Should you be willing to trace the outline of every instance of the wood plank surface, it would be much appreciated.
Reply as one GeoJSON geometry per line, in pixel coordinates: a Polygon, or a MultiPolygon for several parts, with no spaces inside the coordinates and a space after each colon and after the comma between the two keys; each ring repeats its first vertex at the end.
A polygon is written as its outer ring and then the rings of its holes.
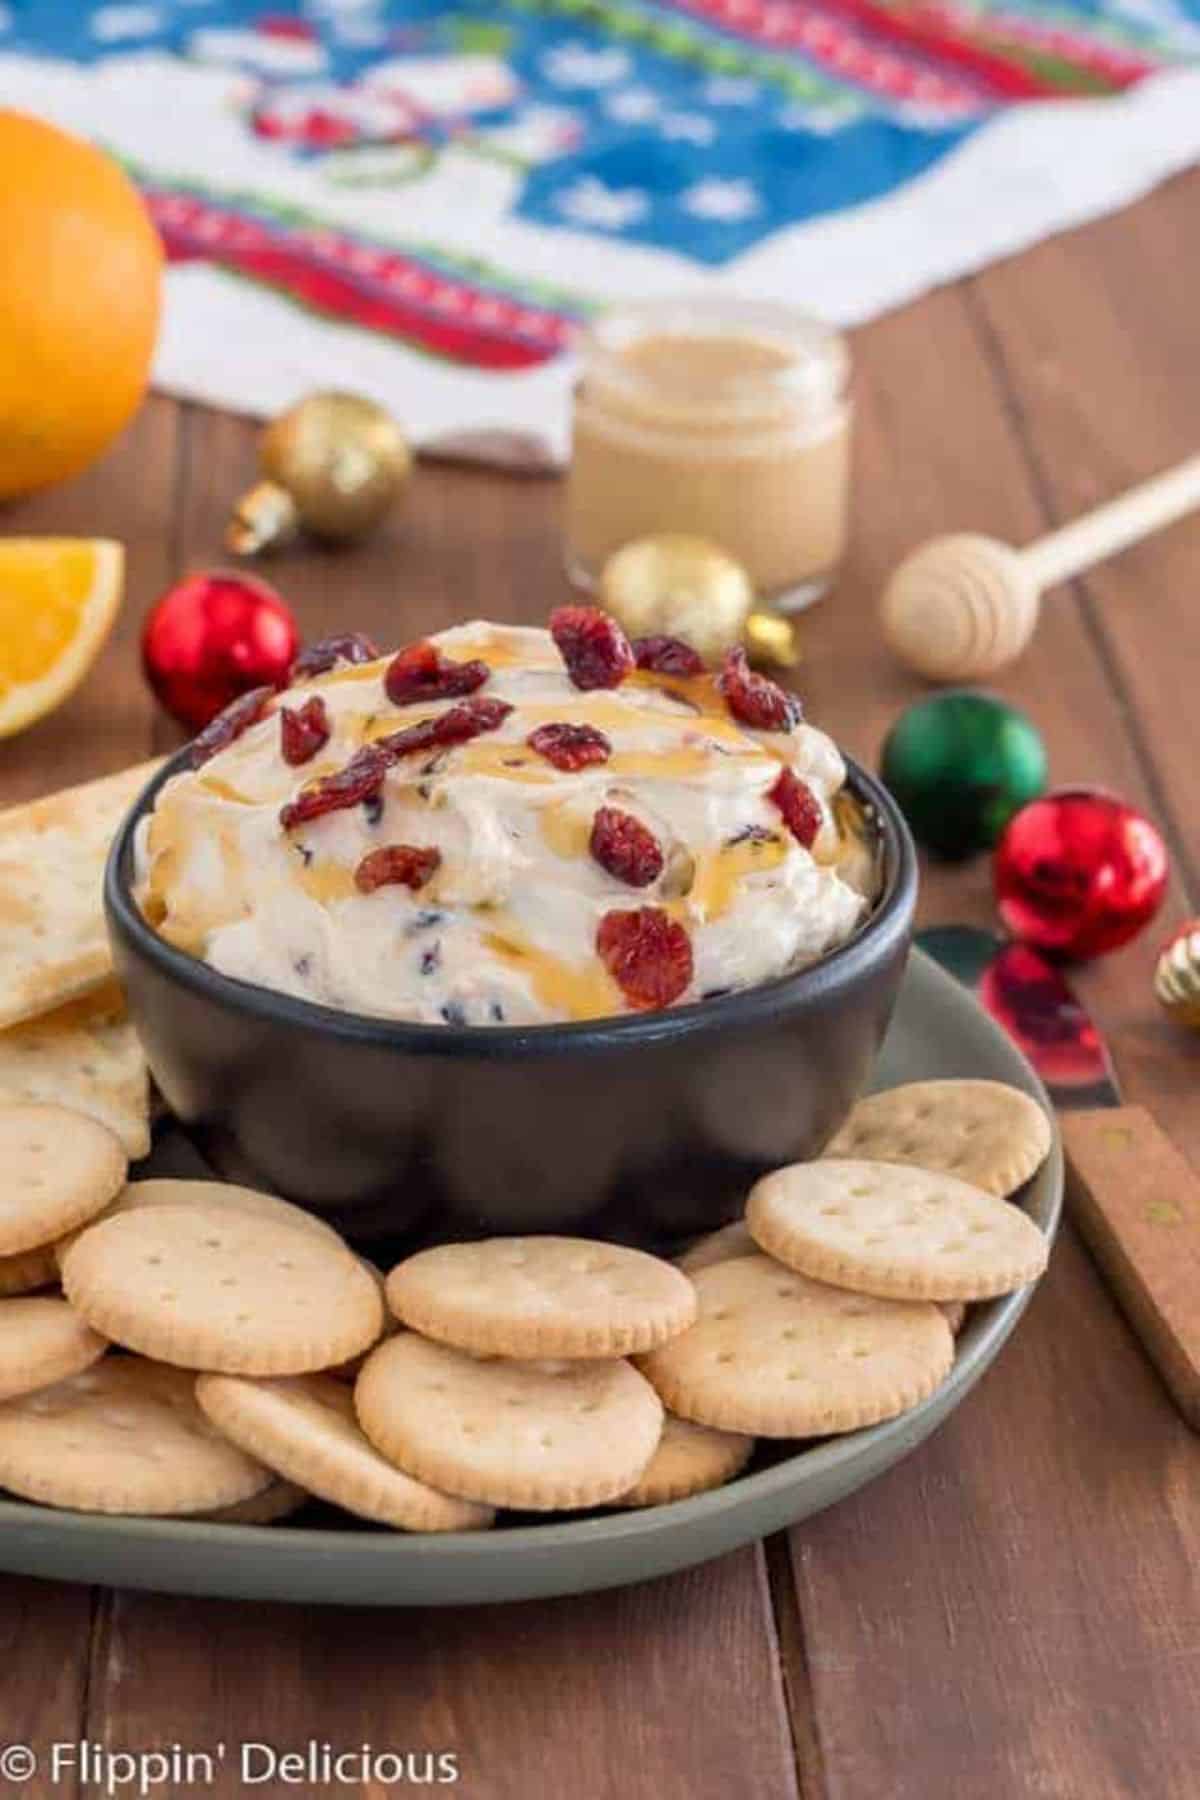
{"type": "MultiPolygon", "coordinates": [[[[834,1800],[972,1792],[1007,1800],[1032,1794],[1096,1800],[1193,1795],[1200,1756],[1200,1510],[1200,1444],[1182,1423],[1069,1229],[1015,1344],[943,1431],[891,1477],[790,1536],[824,1793],[834,1800]]],[[[1117,307],[1101,272],[1129,252],[1090,250],[1121,232],[1122,218],[1035,251],[860,333],[863,483],[873,508],[839,596],[845,613],[813,624],[812,710],[873,761],[890,718],[922,689],[862,645],[867,602],[900,552],[937,531],[975,528],[1020,544],[1190,447],[1178,426],[1157,431],[1155,408],[1142,408],[1132,448],[1131,389],[1167,390],[1178,346],[1149,332],[1128,267],[1110,334],[1093,334],[1079,322],[1117,307]],[[1077,480],[1076,391],[1120,429],[1125,464],[1084,489],[1077,480]],[[1069,281],[1059,269],[1085,259],[1088,275],[1069,281]]],[[[1184,847],[1200,822],[1200,801],[1163,783],[1159,744],[1197,765],[1196,710],[1167,711],[1153,696],[1178,684],[1174,624],[1191,603],[1185,584],[1167,579],[1166,562],[1200,534],[1198,521],[1106,570],[1103,604],[1081,583],[1048,603],[1032,653],[994,685],[1029,710],[1047,738],[1053,782],[1106,784],[1156,815],[1178,853],[1167,918],[1194,905],[1184,847]],[[1137,599],[1137,687],[1122,681],[1113,639],[1137,599]],[[1135,577],[1138,561],[1155,569],[1153,589],[1135,577]]],[[[1198,1158],[1197,1044],[1162,1022],[1150,991],[1156,931],[1123,952],[1077,974],[1077,984],[1109,1034],[1130,1096],[1144,1101],[1198,1158]]],[[[989,869],[984,859],[962,868],[926,868],[921,917],[993,923],[989,869]]],[[[1139,236],[1158,237],[1139,208],[1139,236]]]]}
{"type": "MultiPolygon", "coordinates": [[[[89,1660],[88,1650],[95,1599],[88,1589],[0,1575],[0,1742],[0,1757],[7,1746],[25,1746],[40,1758],[54,1742],[76,1742],[85,1716],[89,1660]]],[[[0,1764],[0,1795],[63,1792],[50,1782],[36,1777],[27,1782],[8,1781],[0,1764]]]]}
{"type": "MultiPolygon", "coordinates": [[[[511,1608],[383,1616],[99,1595],[0,1578],[0,1738],[88,1735],[137,1747],[249,1737],[457,1749],[469,1797],[535,1796],[887,1800],[964,1793],[985,1800],[1173,1800],[1194,1794],[1200,1757],[1200,1453],[1071,1233],[1003,1359],[937,1437],[876,1485],[768,1547],[626,1593],[511,1608]]],[[[799,686],[811,715],[872,766],[889,723],[922,690],[889,660],[872,627],[875,596],[899,554],[938,530],[977,528],[1019,543],[1193,448],[1200,423],[1200,373],[1191,344],[1200,247],[1193,225],[1200,175],[1189,176],[1133,209],[936,294],[859,332],[858,536],[839,590],[805,622],[799,686]]],[[[1048,605],[1033,655],[996,685],[1028,708],[1049,742],[1053,780],[1103,782],[1147,807],[1166,829],[1177,865],[1168,918],[1196,907],[1200,715],[1188,691],[1200,629],[1189,583],[1200,524],[1192,523],[1059,593],[1048,605]]],[[[7,802],[134,760],[177,735],[154,709],[136,668],[135,639],[147,605],[174,574],[226,561],[220,537],[230,501],[253,473],[253,430],[243,422],[156,398],[105,462],[75,483],[0,514],[4,531],[95,531],[125,538],[130,550],[128,597],[117,634],[85,688],[60,714],[0,750],[0,794],[7,802]]],[[[362,625],[388,643],[474,615],[538,621],[560,594],[557,484],[422,467],[401,516],[354,554],[295,551],[260,568],[294,604],[306,632],[362,625]]],[[[1160,1021],[1149,990],[1154,933],[1078,979],[1109,1035],[1125,1085],[1200,1163],[1199,1046],[1160,1021]]],[[[924,919],[993,919],[984,860],[925,872],[924,919]]]]}
{"type": "Polygon", "coordinates": [[[954,1795],[1006,1800],[1193,1800],[1200,1761],[1198,1551],[1200,1544],[1200,1474],[1195,1437],[1174,1410],[1142,1352],[1100,1293],[1092,1266],[1068,1232],[1021,1328],[975,1392],[921,1451],[864,1491],[790,1535],[829,1800],[932,1800],[954,1795]]]}
{"type": "MultiPolygon", "coordinates": [[[[313,1738],[349,1749],[368,1743],[377,1750],[454,1750],[463,1773],[455,1792],[488,1800],[627,1800],[630,1795],[686,1796],[688,1800],[792,1800],[797,1792],[775,1646],[765,1602],[760,1552],[748,1549],[676,1578],[580,1599],[394,1614],[114,1596],[108,1621],[106,1654],[92,1691],[93,1728],[115,1742],[149,1744],[254,1741],[300,1750],[313,1738]]],[[[240,1793],[236,1766],[225,1766],[211,1791],[218,1800],[240,1793]]]]}

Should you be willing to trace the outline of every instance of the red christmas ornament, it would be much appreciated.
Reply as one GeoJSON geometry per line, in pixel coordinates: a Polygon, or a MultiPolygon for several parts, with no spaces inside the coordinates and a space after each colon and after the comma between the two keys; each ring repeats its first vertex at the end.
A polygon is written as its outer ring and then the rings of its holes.
{"type": "Polygon", "coordinates": [[[148,682],[164,709],[191,731],[198,731],[243,692],[262,686],[283,687],[301,642],[293,615],[275,590],[262,580],[239,572],[218,571],[191,575],[161,596],[148,614],[142,632],[143,665],[148,682]]]}
{"type": "Polygon", "coordinates": [[[1168,856],[1160,833],[1144,815],[1110,795],[1093,789],[1062,789],[1030,802],[1011,820],[998,845],[994,863],[995,892],[1001,918],[1013,936],[1058,956],[1081,960],[1096,957],[1128,941],[1147,924],[1162,903],[1168,876],[1168,856]]]}

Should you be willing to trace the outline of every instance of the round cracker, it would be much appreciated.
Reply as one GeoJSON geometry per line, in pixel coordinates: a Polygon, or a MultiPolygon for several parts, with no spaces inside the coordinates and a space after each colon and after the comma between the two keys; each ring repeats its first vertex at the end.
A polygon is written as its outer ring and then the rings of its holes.
{"type": "Polygon", "coordinates": [[[884,1162],[829,1159],[779,1170],[757,1182],[748,1199],[747,1220],[754,1238],[771,1257],[820,1281],[875,1296],[935,1301],[984,1299],[1011,1292],[1036,1278],[1045,1268],[1049,1249],[1044,1234],[1020,1208],[950,1175],[884,1162]]]}
{"type": "Polygon", "coordinates": [[[616,1503],[623,1507],[643,1507],[668,1503],[722,1486],[742,1471],[756,1447],[754,1438],[743,1434],[717,1430],[669,1415],[665,1417],[659,1447],[636,1484],[616,1503]]]}
{"type": "Polygon", "coordinates": [[[101,1357],[109,1347],[105,1339],[94,1332],[65,1301],[55,1297],[25,1297],[0,1301],[0,1402],[38,1390],[87,1369],[101,1357]]]}
{"type": "Polygon", "coordinates": [[[1010,1195],[1034,1174],[1051,1150],[1052,1126],[1041,1106],[1021,1090],[991,1080],[929,1080],[903,1085],[861,1099],[823,1154],[833,1159],[859,1158],[914,1166],[955,1176],[1001,1198],[1010,1195]]]}
{"type": "Polygon", "coordinates": [[[400,1471],[382,1458],[358,1426],[351,1391],[330,1376],[316,1375],[257,1380],[206,1374],[197,1380],[197,1399],[203,1411],[226,1437],[276,1472],[323,1499],[361,1517],[411,1532],[463,1531],[488,1527],[494,1518],[491,1510],[438,1492],[400,1471]]]}
{"type": "Polygon", "coordinates": [[[651,1386],[625,1361],[520,1362],[478,1358],[406,1331],[384,1343],[369,1357],[355,1388],[355,1405],[364,1433],[389,1461],[437,1489],[485,1504],[537,1511],[572,1509],[605,1503],[628,1491],[649,1463],[661,1435],[663,1410],[651,1386]]]}
{"type": "Polygon", "coordinates": [[[475,1353],[525,1358],[613,1358],[649,1349],[685,1331],[695,1317],[695,1295],[688,1278],[672,1265],[642,1251],[616,1244],[549,1235],[490,1239],[437,1246],[410,1257],[393,1269],[387,1280],[387,1298],[393,1312],[406,1325],[428,1337],[475,1353]]]}
{"type": "Polygon", "coordinates": [[[961,1331],[965,1322],[967,1308],[965,1302],[960,1300],[938,1302],[941,1310],[953,1335],[957,1337],[961,1331]]]}
{"type": "Polygon", "coordinates": [[[128,1166],[125,1151],[117,1138],[94,1119],[58,1106],[29,1104],[0,1107],[0,1254],[7,1257],[48,1244],[102,1211],[124,1184],[128,1166]]]}
{"type": "Polygon", "coordinates": [[[774,1438],[808,1437],[855,1429],[901,1414],[931,1394],[953,1364],[953,1341],[944,1317],[935,1306],[856,1295],[813,1281],[762,1254],[713,1265],[695,1276],[701,1311],[697,1323],[682,1337],[637,1361],[671,1413],[718,1429],[774,1438]]]}
{"type": "Polygon", "coordinates": [[[32,1501],[77,1511],[135,1515],[170,1515],[194,1513],[247,1500],[271,1484],[271,1473],[218,1435],[195,1403],[193,1378],[183,1372],[129,1357],[108,1357],[83,1373],[0,1406],[0,1486],[32,1501]]]}
{"type": "Polygon", "coordinates": [[[343,1241],[333,1227],[302,1208],[268,1193],[239,1185],[205,1180],[166,1178],[154,1178],[127,1184],[97,1218],[62,1240],[56,1248],[59,1262],[84,1229],[119,1214],[160,1206],[200,1206],[210,1209],[230,1210],[287,1224],[341,1245],[343,1241]]]}
{"type": "Polygon", "coordinates": [[[58,1279],[57,1245],[46,1245],[8,1256],[0,1256],[0,1298],[4,1298],[32,1293],[41,1288],[56,1284],[58,1279]]]}
{"type": "Polygon", "coordinates": [[[758,1247],[750,1236],[744,1218],[732,1222],[696,1240],[689,1248],[676,1258],[676,1266],[689,1275],[707,1267],[745,1255],[757,1254],[758,1247]]]}
{"type": "Polygon", "coordinates": [[[83,1234],[62,1259],[62,1281],[68,1299],[96,1330],[121,1345],[168,1363],[193,1369],[248,1375],[296,1374],[324,1369],[358,1354],[379,1339],[383,1326],[383,1306],[375,1283],[350,1250],[319,1235],[231,1208],[196,1207],[154,1206],[116,1215],[83,1234]]]}

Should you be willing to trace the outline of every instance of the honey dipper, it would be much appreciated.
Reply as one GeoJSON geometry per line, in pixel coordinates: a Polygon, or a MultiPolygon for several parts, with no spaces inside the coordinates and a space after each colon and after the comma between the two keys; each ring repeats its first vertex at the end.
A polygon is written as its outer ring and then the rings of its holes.
{"type": "Polygon", "coordinates": [[[932,540],[906,557],[889,580],[880,606],[884,639],[905,665],[933,681],[961,681],[991,676],[1018,658],[1034,634],[1042,593],[1169,524],[1200,505],[1200,455],[1196,455],[1020,551],[985,535],[964,533],[932,540]]]}

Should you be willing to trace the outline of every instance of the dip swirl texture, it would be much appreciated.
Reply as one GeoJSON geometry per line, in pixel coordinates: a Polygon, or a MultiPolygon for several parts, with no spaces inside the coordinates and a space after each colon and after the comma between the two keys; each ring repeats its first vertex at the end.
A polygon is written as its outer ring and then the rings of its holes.
{"type": "Polygon", "coordinates": [[[370,798],[286,827],[280,811],[370,746],[450,711],[455,697],[393,704],[384,685],[391,658],[335,668],[269,701],[261,717],[202,765],[171,778],[138,833],[138,894],[145,913],[164,938],[230,976],[337,1009],[407,1021],[479,1026],[538,1024],[618,1015],[639,1006],[601,951],[601,926],[616,911],[654,915],[674,942],[691,946],[681,1002],[754,985],[814,961],[850,936],[866,910],[870,877],[861,845],[839,834],[832,805],[844,782],[844,765],[830,738],[802,722],[784,731],[754,731],[737,722],[713,674],[673,676],[634,669],[615,687],[583,691],[574,684],[548,631],[473,622],[429,639],[441,658],[488,665],[478,697],[511,707],[500,723],[465,741],[399,757],[370,798]],[[561,769],[527,742],[541,726],[588,726],[608,743],[608,758],[561,769]],[[324,704],[328,739],[299,767],[281,754],[281,708],[300,709],[316,695],[324,704]],[[632,885],[596,836],[599,812],[620,814],[622,837],[657,848],[632,885]],[[785,768],[804,784],[815,808],[811,848],[797,839],[773,793],[785,768]],[[422,853],[393,859],[373,854],[395,846],[422,853]]]}

